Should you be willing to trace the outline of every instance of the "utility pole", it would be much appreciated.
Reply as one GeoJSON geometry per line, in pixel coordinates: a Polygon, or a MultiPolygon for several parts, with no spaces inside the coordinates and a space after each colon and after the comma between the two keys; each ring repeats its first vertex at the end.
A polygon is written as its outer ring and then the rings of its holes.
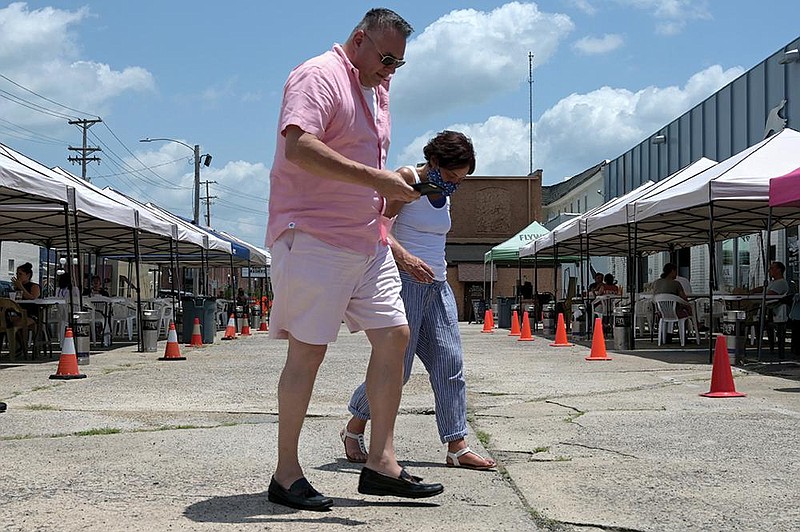
{"type": "Polygon", "coordinates": [[[81,177],[85,180],[89,181],[86,174],[86,163],[89,161],[99,162],[101,158],[94,156],[89,156],[92,152],[103,151],[97,147],[89,147],[87,144],[87,133],[89,128],[95,124],[103,121],[99,118],[95,119],[70,120],[68,123],[71,125],[79,125],[82,129],[82,147],[78,148],[69,146],[68,150],[80,152],[81,156],[71,156],[67,159],[72,163],[81,162],[82,172],[81,177]]]}
{"type": "Polygon", "coordinates": [[[210,166],[212,155],[206,154],[201,157],[200,152],[200,145],[196,144],[192,146],[182,141],[169,138],[149,138],[140,139],[139,142],[146,142],[161,141],[177,143],[182,145],[193,151],[194,161],[194,175],[193,218],[192,223],[198,226],[200,214],[200,167],[202,158],[204,166],[210,166]]]}
{"type": "Polygon", "coordinates": [[[200,194],[200,144],[195,144],[193,149],[194,151],[194,198],[193,221],[194,226],[199,224],[200,194]]]}
{"type": "Polygon", "coordinates": [[[206,226],[211,228],[210,217],[210,208],[211,200],[217,198],[217,196],[209,196],[209,184],[216,184],[216,181],[207,181],[209,180],[201,182],[205,185],[206,191],[206,195],[203,199],[206,205],[206,226]]]}
{"type": "Polygon", "coordinates": [[[529,62],[529,126],[530,162],[529,175],[533,173],[534,165],[533,128],[533,80],[532,67],[534,54],[530,51],[528,56],[529,62]]]}

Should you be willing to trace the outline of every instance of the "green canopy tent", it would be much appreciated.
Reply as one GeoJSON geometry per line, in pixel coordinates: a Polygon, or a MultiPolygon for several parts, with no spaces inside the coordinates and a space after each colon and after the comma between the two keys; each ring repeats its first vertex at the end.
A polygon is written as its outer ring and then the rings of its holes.
{"type": "MultiPolygon", "coordinates": [[[[494,247],[484,255],[484,286],[486,283],[486,263],[490,264],[489,272],[494,272],[494,263],[515,263],[519,265],[520,271],[520,283],[521,281],[521,266],[519,253],[519,249],[539,237],[550,231],[536,221],[534,221],[511,238],[500,244],[494,247]]],[[[490,301],[493,300],[492,283],[489,287],[490,301]]]]}

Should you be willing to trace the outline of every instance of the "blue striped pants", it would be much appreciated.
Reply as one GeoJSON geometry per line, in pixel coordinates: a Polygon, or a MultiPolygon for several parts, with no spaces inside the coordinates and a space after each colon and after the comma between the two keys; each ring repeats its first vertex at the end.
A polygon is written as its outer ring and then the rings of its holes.
{"type": "MultiPolygon", "coordinates": [[[[435,281],[431,283],[420,283],[401,270],[402,288],[401,294],[405,307],[410,330],[410,339],[404,362],[404,384],[408,381],[416,354],[425,366],[434,394],[436,419],[440,438],[443,443],[463,438],[467,435],[466,410],[466,389],[463,374],[463,355],[459,331],[455,298],[447,281],[435,281]]],[[[349,405],[349,412],[358,419],[370,419],[365,383],[362,383],[354,392],[349,405]]]]}

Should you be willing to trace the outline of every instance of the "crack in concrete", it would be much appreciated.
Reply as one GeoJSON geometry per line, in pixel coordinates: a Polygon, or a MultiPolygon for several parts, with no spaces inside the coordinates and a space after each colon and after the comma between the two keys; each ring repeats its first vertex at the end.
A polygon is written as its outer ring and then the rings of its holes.
{"type": "Polygon", "coordinates": [[[622,456],[637,459],[639,458],[633,455],[601,447],[591,446],[577,443],[563,442],[558,442],[559,444],[567,446],[574,446],[594,450],[598,450],[603,451],[622,456]]]}

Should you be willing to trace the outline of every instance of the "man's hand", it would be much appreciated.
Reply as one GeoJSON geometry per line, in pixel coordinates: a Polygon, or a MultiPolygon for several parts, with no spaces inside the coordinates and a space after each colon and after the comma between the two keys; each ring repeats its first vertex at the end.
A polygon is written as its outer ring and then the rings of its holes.
{"type": "Polygon", "coordinates": [[[388,200],[395,200],[407,203],[415,200],[420,197],[420,193],[414,190],[399,173],[390,171],[380,171],[374,182],[374,187],[377,192],[388,200]]]}

